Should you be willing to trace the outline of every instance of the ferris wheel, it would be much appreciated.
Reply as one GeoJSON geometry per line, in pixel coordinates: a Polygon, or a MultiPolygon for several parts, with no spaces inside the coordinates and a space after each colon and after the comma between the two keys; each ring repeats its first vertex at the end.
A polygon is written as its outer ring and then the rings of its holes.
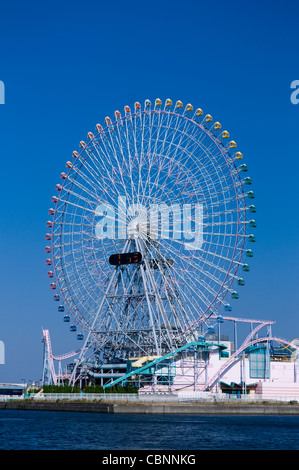
{"type": "Polygon", "coordinates": [[[95,133],[89,132],[86,141],[81,141],[61,175],[49,214],[53,217],[47,223],[47,252],[48,277],[53,279],[50,285],[64,321],[80,340],[85,340],[85,348],[90,347],[108,360],[119,360],[135,354],[164,354],[213,330],[213,323],[221,321],[221,310],[231,310],[231,302],[239,297],[239,288],[245,284],[243,273],[250,270],[245,257],[253,257],[253,252],[246,243],[256,241],[251,231],[257,225],[251,214],[256,212],[247,165],[242,162],[243,156],[225,129],[208,114],[190,104],[157,99],[153,102],[146,100],[143,107],[137,101],[132,109],[126,105],[123,113],[116,111],[113,119],[106,117],[103,125],[97,124],[95,133]]]}

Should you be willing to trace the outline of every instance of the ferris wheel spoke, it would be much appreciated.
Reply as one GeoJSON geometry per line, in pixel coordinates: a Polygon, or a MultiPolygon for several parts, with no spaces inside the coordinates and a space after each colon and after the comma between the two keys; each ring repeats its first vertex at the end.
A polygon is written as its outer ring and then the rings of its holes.
{"type": "MultiPolygon", "coordinates": [[[[205,270],[198,267],[197,266],[196,272],[199,274],[201,274],[201,276],[199,276],[199,282],[202,283],[203,276],[206,277],[211,278],[211,275],[205,270]]],[[[193,265],[189,261],[188,265],[189,264],[188,268],[186,268],[186,272],[190,271],[192,272],[193,270],[191,266],[193,265]]],[[[217,283],[215,279],[213,279],[215,285],[217,284],[221,285],[221,283],[217,278],[217,283]]],[[[193,282],[193,276],[190,281],[191,285],[193,282]]],[[[212,266],[218,269],[219,269],[217,265],[214,265],[212,266]]],[[[213,291],[212,294],[215,295],[216,295],[216,291],[213,291]]],[[[208,264],[209,264],[207,261],[205,262],[208,264]]],[[[180,273],[179,269],[178,272],[179,273],[180,273]]],[[[196,290],[196,287],[195,288],[196,290]]]]}
{"type": "MultiPolygon", "coordinates": [[[[181,273],[181,269],[176,269],[176,277],[178,277],[181,281],[181,285],[185,285],[186,281],[186,273],[188,273],[188,268],[190,264],[191,263],[188,263],[188,267],[185,267],[181,273]]],[[[198,286],[196,285],[192,276],[191,275],[189,280],[189,276],[188,275],[189,289],[191,293],[195,298],[197,297],[197,293],[196,293],[198,286]]],[[[202,291],[201,290],[200,296],[201,294],[201,299],[208,307],[208,300],[204,295],[202,291]]],[[[201,282],[200,278],[196,281],[200,284],[203,285],[202,280],[201,282]]],[[[184,294],[184,292],[183,288],[179,291],[184,294]]],[[[214,296],[217,293],[213,292],[214,296]]],[[[187,302],[188,306],[189,302],[187,302]]]]}

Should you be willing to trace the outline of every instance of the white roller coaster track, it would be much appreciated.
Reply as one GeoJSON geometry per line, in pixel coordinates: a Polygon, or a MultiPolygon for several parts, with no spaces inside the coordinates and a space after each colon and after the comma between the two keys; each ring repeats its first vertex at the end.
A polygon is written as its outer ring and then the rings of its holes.
{"type": "Polygon", "coordinates": [[[299,347],[293,343],[284,339],[279,338],[274,336],[269,336],[258,338],[253,339],[253,337],[257,332],[260,328],[272,322],[266,322],[257,326],[247,337],[243,343],[238,350],[237,350],[231,355],[229,359],[206,384],[202,387],[202,391],[209,390],[218,381],[221,377],[234,363],[239,357],[242,352],[247,348],[256,344],[273,341],[284,344],[290,346],[294,349],[299,352],[299,347]]]}
{"type": "Polygon", "coordinates": [[[57,385],[59,376],[59,374],[56,374],[54,363],[54,361],[62,361],[70,358],[78,354],[82,350],[73,351],[57,356],[53,355],[50,337],[49,330],[43,329],[43,338],[45,351],[44,358],[44,371],[46,367],[50,373],[52,378],[52,380],[54,385],[57,385]]]}

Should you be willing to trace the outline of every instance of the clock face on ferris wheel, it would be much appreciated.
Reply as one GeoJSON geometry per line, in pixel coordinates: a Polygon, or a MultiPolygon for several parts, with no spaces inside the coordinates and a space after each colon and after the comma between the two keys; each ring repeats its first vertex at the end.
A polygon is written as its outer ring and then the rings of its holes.
{"type": "Polygon", "coordinates": [[[123,114],[116,110],[114,120],[106,117],[104,125],[97,124],[95,133],[88,132],[87,141],[80,141],[80,150],[74,152],[61,176],[49,213],[52,217],[46,225],[52,231],[45,236],[51,246],[45,247],[49,257],[46,262],[49,267],[48,276],[56,278],[50,285],[66,323],[72,321],[71,330],[77,331],[81,340],[84,331],[113,348],[162,348],[169,350],[179,343],[178,337],[186,341],[189,332],[200,326],[204,327],[223,308],[229,310],[231,300],[239,297],[239,286],[244,286],[243,271],[250,270],[245,257],[252,257],[253,253],[246,243],[256,241],[250,230],[257,225],[251,218],[255,210],[252,200],[254,196],[242,154],[218,121],[214,122],[211,116],[189,104],[185,106],[179,101],[174,104],[168,99],[163,103],[158,98],[153,104],[147,99],[143,107],[137,102],[132,109],[126,105],[123,114]]]}

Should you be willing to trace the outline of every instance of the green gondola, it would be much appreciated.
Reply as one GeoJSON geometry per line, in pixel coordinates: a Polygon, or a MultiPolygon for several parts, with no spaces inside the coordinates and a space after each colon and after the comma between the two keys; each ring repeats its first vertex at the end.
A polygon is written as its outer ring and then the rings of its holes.
{"type": "Polygon", "coordinates": [[[240,167],[240,170],[243,172],[247,172],[248,170],[248,168],[246,164],[242,164],[240,167]]]}
{"type": "Polygon", "coordinates": [[[246,272],[250,271],[250,268],[248,264],[244,264],[242,267],[242,270],[246,272]]]}

